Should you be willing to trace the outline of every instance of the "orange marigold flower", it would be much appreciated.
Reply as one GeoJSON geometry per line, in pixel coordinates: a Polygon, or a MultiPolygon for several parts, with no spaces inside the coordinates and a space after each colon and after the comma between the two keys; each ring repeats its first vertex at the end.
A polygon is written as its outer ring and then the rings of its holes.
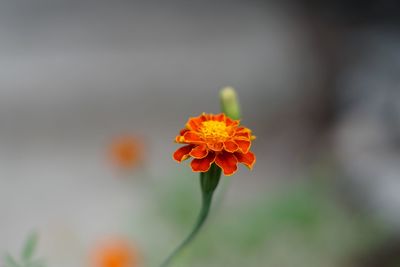
{"type": "Polygon", "coordinates": [[[101,243],[93,250],[91,260],[91,266],[94,267],[138,267],[138,254],[135,248],[126,241],[121,239],[114,239],[101,243]]]}
{"type": "Polygon", "coordinates": [[[222,113],[216,115],[203,113],[202,115],[189,119],[185,128],[181,130],[175,141],[186,145],[180,148],[173,154],[173,158],[179,162],[192,157],[191,167],[194,172],[207,172],[213,163],[217,164],[227,176],[234,174],[237,170],[237,163],[241,163],[251,169],[256,161],[255,155],[250,151],[251,143],[255,138],[250,129],[239,125],[240,121],[231,119],[222,113]]]}

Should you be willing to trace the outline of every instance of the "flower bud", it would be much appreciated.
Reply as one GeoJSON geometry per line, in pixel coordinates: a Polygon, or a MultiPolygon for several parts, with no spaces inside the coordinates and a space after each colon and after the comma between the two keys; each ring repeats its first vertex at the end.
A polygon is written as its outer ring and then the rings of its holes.
{"type": "Polygon", "coordinates": [[[237,95],[235,89],[232,87],[225,87],[221,89],[220,94],[221,106],[222,110],[226,115],[232,119],[236,120],[240,119],[241,116],[240,111],[240,107],[237,95]]]}

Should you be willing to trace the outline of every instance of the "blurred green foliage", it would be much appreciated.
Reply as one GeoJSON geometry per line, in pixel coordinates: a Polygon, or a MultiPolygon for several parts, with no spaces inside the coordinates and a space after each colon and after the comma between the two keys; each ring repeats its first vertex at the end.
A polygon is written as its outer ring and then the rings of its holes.
{"type": "Polygon", "coordinates": [[[35,253],[38,241],[38,235],[36,232],[32,232],[28,237],[21,251],[20,259],[18,260],[17,260],[8,253],[4,255],[4,267],[45,267],[44,261],[42,259],[38,259],[34,258],[34,253],[35,253]]]}
{"type": "MultiPolygon", "coordinates": [[[[317,267],[344,266],[355,255],[370,248],[385,236],[385,230],[370,218],[361,214],[356,214],[343,203],[333,191],[328,183],[323,183],[318,178],[283,184],[276,190],[266,190],[267,194],[257,195],[251,195],[244,203],[214,207],[209,221],[199,236],[184,252],[175,263],[175,267],[192,266],[242,266],[317,267]]],[[[165,244],[168,249],[173,247],[189,230],[195,219],[200,205],[200,193],[196,175],[187,173],[187,177],[179,176],[168,181],[170,185],[163,185],[159,187],[157,207],[156,211],[168,222],[168,230],[167,239],[177,242],[165,244]]]]}

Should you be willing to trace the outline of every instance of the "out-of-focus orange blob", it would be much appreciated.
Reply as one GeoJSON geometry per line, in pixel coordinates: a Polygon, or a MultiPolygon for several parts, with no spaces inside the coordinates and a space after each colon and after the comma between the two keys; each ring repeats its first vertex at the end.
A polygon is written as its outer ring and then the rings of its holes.
{"type": "Polygon", "coordinates": [[[138,253],[136,249],[126,241],[117,239],[105,242],[98,245],[93,251],[91,257],[91,267],[135,267],[139,266],[138,259],[138,253]]]}
{"type": "Polygon", "coordinates": [[[131,136],[125,136],[117,138],[112,142],[111,147],[111,158],[114,164],[120,167],[125,169],[129,169],[137,167],[142,160],[143,153],[142,148],[142,144],[138,138],[131,136]]]}

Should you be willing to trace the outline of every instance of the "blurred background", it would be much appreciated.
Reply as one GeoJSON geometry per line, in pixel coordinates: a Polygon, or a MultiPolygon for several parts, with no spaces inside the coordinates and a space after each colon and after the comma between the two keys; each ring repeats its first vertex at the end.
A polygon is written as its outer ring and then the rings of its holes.
{"type": "Polygon", "coordinates": [[[38,255],[44,258],[48,267],[112,266],[92,263],[92,259],[111,252],[97,247],[104,245],[131,255],[136,263],[122,263],[116,267],[157,266],[190,230],[200,206],[198,175],[172,160],[171,155],[177,147],[172,141],[189,117],[204,112],[220,112],[218,93],[221,87],[229,85],[236,88],[242,105],[243,124],[252,129],[257,137],[253,147],[258,162],[251,173],[243,167],[234,177],[224,178],[217,194],[210,220],[197,240],[177,259],[174,266],[329,267],[400,266],[400,63],[399,6],[397,1],[305,1],[130,1],[4,0],[0,5],[0,253],[18,254],[29,232],[35,229],[39,234],[38,255]]]}

